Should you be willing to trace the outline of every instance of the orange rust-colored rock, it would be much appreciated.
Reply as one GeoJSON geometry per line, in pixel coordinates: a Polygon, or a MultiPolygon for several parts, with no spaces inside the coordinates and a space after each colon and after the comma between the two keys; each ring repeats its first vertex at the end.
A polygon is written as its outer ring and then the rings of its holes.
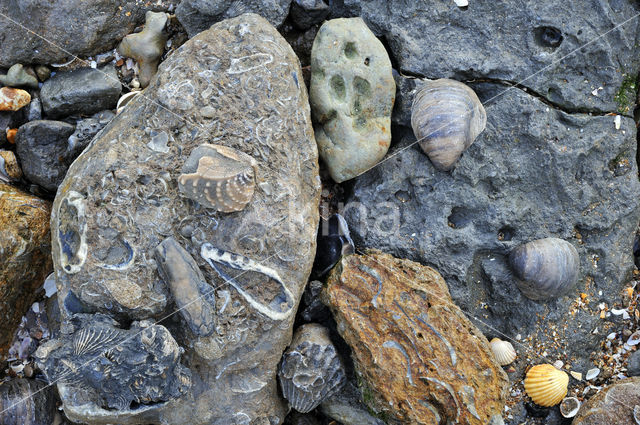
{"type": "Polygon", "coordinates": [[[2,87],[0,90],[0,111],[16,111],[29,104],[31,100],[31,96],[27,91],[19,89],[6,87],[2,87]]]}
{"type": "Polygon", "coordinates": [[[11,144],[15,144],[15,140],[18,130],[17,128],[12,128],[14,129],[7,129],[6,131],[6,135],[7,139],[11,144]]]}
{"type": "Polygon", "coordinates": [[[14,333],[23,316],[37,297],[37,291],[53,268],[51,256],[49,223],[51,210],[50,203],[7,185],[0,183],[0,323],[0,359],[5,358],[14,333]]]}
{"type": "Polygon", "coordinates": [[[356,369],[363,387],[363,398],[372,409],[400,423],[410,425],[433,425],[445,423],[485,425],[503,411],[508,380],[503,370],[494,362],[488,341],[452,301],[446,283],[439,273],[433,269],[408,260],[397,259],[377,251],[371,251],[365,255],[352,255],[344,257],[331,273],[322,298],[332,310],[342,336],[350,346],[356,369]]]}

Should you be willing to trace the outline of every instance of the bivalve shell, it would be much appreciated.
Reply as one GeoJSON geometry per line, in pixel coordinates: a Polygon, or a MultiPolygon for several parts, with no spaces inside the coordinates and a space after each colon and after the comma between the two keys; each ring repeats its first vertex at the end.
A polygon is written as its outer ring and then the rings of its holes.
{"type": "Polygon", "coordinates": [[[480,101],[474,91],[463,83],[448,79],[440,79],[433,81],[427,81],[424,86],[416,95],[413,102],[411,120],[413,131],[421,147],[436,168],[445,171],[452,168],[465,150],[470,146],[486,126],[486,113],[480,101]]]}
{"type": "Polygon", "coordinates": [[[510,364],[516,359],[517,355],[516,351],[511,343],[507,341],[503,341],[498,338],[493,338],[490,343],[491,348],[495,358],[497,362],[500,366],[505,366],[510,364]]]}
{"type": "Polygon", "coordinates": [[[558,405],[567,394],[569,378],[566,373],[557,369],[553,365],[547,364],[541,364],[532,367],[528,372],[524,381],[525,390],[534,403],[544,407],[548,407],[558,405]]]}
{"type": "Polygon", "coordinates": [[[578,412],[582,403],[576,398],[574,397],[565,397],[560,404],[560,411],[562,416],[566,418],[571,418],[575,416],[578,412]]]}
{"type": "Polygon", "coordinates": [[[304,413],[310,412],[323,401],[341,389],[345,382],[345,373],[343,364],[329,338],[328,330],[319,324],[305,324],[296,330],[291,345],[283,355],[278,374],[283,394],[293,408],[299,412],[304,413]]]}
{"type": "Polygon", "coordinates": [[[565,293],[573,287],[576,282],[579,272],[580,261],[578,253],[574,246],[565,240],[557,238],[546,238],[529,242],[519,246],[512,251],[509,256],[509,262],[517,278],[516,283],[518,287],[525,296],[533,300],[543,300],[557,297],[565,293]]]}

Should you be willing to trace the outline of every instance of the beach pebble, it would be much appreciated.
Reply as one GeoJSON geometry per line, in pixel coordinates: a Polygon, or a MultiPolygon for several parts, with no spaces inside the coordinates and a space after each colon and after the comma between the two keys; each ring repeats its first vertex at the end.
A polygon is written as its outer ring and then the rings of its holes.
{"type": "Polygon", "coordinates": [[[19,89],[7,87],[2,87],[0,90],[0,111],[16,111],[29,104],[31,100],[31,96],[27,91],[19,89]]]}
{"type": "Polygon", "coordinates": [[[34,89],[38,89],[38,81],[35,76],[28,73],[25,67],[21,64],[16,64],[10,67],[6,75],[0,75],[0,84],[11,87],[25,87],[34,89]]]}
{"type": "Polygon", "coordinates": [[[316,24],[322,22],[328,15],[330,11],[330,7],[325,0],[294,0],[291,4],[290,14],[294,25],[300,29],[305,30],[316,24]]]}

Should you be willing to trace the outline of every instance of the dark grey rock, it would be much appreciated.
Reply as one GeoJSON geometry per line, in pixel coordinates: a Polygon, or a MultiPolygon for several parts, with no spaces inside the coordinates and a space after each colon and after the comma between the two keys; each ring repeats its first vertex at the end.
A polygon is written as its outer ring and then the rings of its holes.
{"type": "Polygon", "coordinates": [[[292,21],[299,29],[305,30],[323,21],[330,14],[330,6],[323,0],[293,0],[291,4],[291,8],[290,12],[292,21]]]}
{"type": "Polygon", "coordinates": [[[50,192],[55,192],[64,178],[69,165],[66,156],[68,145],[68,139],[75,129],[73,125],[64,122],[45,120],[30,121],[19,128],[16,139],[16,152],[22,166],[23,173],[28,180],[41,186],[50,192]]]}
{"type": "Polygon", "coordinates": [[[35,76],[31,75],[27,72],[22,64],[16,64],[10,67],[6,75],[0,75],[0,84],[11,87],[26,87],[34,89],[38,89],[38,81],[35,76]]]}
{"type": "Polygon", "coordinates": [[[176,10],[176,16],[187,32],[190,38],[207,29],[213,24],[222,20],[235,17],[245,13],[255,13],[260,15],[266,19],[273,25],[277,27],[283,23],[289,12],[290,0],[182,0],[176,10]]]}
{"type": "Polygon", "coordinates": [[[69,161],[73,161],[88,145],[96,134],[110,122],[115,117],[114,113],[108,110],[101,111],[88,118],[77,121],[74,133],[68,138],[68,148],[67,157],[69,161]]]}
{"type": "Polygon", "coordinates": [[[132,31],[144,15],[144,11],[137,0],[59,0],[48,2],[37,0],[8,0],[0,2],[0,13],[4,14],[0,22],[0,67],[7,68],[17,63],[46,64],[66,62],[71,54],[85,56],[103,52],[115,47],[119,40],[132,31]]]}
{"type": "Polygon", "coordinates": [[[46,81],[43,85],[41,91],[41,98],[45,114],[52,119],[64,117],[74,114],[90,114],[107,109],[114,109],[120,96],[121,86],[115,67],[111,65],[99,69],[85,68],[57,74],[46,81]]]}
{"type": "Polygon", "coordinates": [[[32,99],[30,103],[28,108],[27,121],[33,121],[42,119],[42,106],[39,97],[33,96],[32,95],[32,99]]]}
{"type": "Polygon", "coordinates": [[[284,425],[323,425],[316,417],[311,414],[302,414],[293,410],[287,417],[285,421],[284,425]]]}
{"type": "MultiPolygon", "coordinates": [[[[620,130],[615,130],[613,117],[565,113],[518,89],[505,90],[503,85],[482,83],[471,86],[484,102],[502,93],[499,101],[487,107],[488,121],[486,129],[463,155],[451,173],[437,171],[419,148],[410,129],[398,126],[394,134],[397,144],[384,162],[358,179],[344,212],[356,245],[377,248],[402,258],[409,258],[434,267],[445,277],[454,300],[485,333],[493,333],[483,322],[511,337],[535,335],[539,347],[554,338],[550,330],[562,327],[561,353],[577,360],[572,366],[587,365],[589,354],[599,346],[600,337],[591,333],[600,319],[588,309],[578,309],[575,316],[567,314],[579,292],[589,292],[590,302],[612,305],[633,267],[632,247],[634,234],[640,215],[639,203],[640,187],[636,172],[636,130],[632,120],[624,116],[620,130]],[[520,243],[551,236],[566,239],[578,249],[581,264],[577,287],[564,296],[546,303],[529,301],[517,288],[506,257],[520,243]],[[627,173],[618,176],[614,171],[621,162],[629,165],[627,173]]],[[[549,347],[545,347],[552,358],[555,352],[549,347]]]]}
{"type": "Polygon", "coordinates": [[[638,20],[633,18],[640,10],[640,5],[630,1],[573,0],[564,2],[546,1],[537,2],[534,8],[518,6],[508,2],[472,2],[468,8],[460,8],[452,1],[432,2],[399,0],[375,0],[371,1],[345,0],[345,5],[350,12],[359,14],[377,35],[384,37],[400,71],[429,78],[450,78],[463,81],[477,78],[503,80],[518,82],[551,101],[567,109],[609,112],[619,109],[630,116],[633,109],[635,88],[634,84],[639,60],[636,39],[638,20]],[[562,59],[561,66],[549,66],[562,59]],[[591,93],[600,87],[597,96],[591,93]]]}
{"type": "Polygon", "coordinates": [[[134,322],[129,329],[120,329],[118,323],[103,314],[90,315],[77,315],[72,318],[73,332],[41,345],[35,355],[39,368],[44,371],[49,381],[57,383],[67,416],[72,420],[85,422],[90,416],[87,411],[92,408],[94,412],[115,410],[119,412],[136,411],[141,404],[143,410],[158,410],[165,402],[182,397],[191,389],[192,382],[190,370],[179,363],[184,350],[178,345],[166,328],[148,321],[134,322]]]}
{"type": "Polygon", "coordinates": [[[636,351],[630,355],[627,360],[627,375],[632,376],[640,376],[640,351],[636,351]]]}
{"type": "MultiPolygon", "coordinates": [[[[194,374],[194,390],[179,402],[163,407],[159,420],[146,421],[131,411],[125,419],[142,423],[184,423],[226,425],[236,423],[282,423],[286,413],[285,402],[278,394],[276,372],[282,353],[290,341],[295,312],[312,267],[318,221],[319,185],[317,156],[308,103],[297,58],[276,29],[258,15],[248,14],[219,23],[187,42],[160,65],[144,96],[138,96],[97,135],[71,166],[52,207],[53,259],[62,311],[86,308],[130,320],[159,319],[174,311],[176,299],[158,269],[153,250],[170,236],[192,257],[213,292],[207,304],[214,307],[216,330],[209,336],[196,335],[178,313],[167,327],[185,350],[185,364],[194,374]],[[198,204],[180,193],[177,180],[185,161],[196,148],[209,142],[244,152],[256,161],[255,194],[242,211],[224,213],[198,204]],[[207,256],[210,243],[212,252],[225,251],[216,259],[207,256]],[[280,314],[270,313],[286,304],[280,314]]],[[[111,423],[125,422],[115,411],[99,420],[111,423]]],[[[184,257],[171,266],[185,265],[184,257]]]]}
{"type": "Polygon", "coordinates": [[[366,407],[362,402],[360,392],[350,380],[341,392],[328,399],[321,404],[321,412],[325,415],[339,422],[344,425],[385,425],[384,421],[371,415],[366,407]]]}
{"type": "Polygon", "coordinates": [[[331,313],[328,308],[324,305],[320,299],[320,295],[324,284],[321,281],[313,280],[306,285],[299,311],[300,317],[306,322],[321,322],[323,323],[331,317],[331,313]]]}
{"type": "Polygon", "coordinates": [[[30,379],[13,379],[3,382],[0,386],[0,422],[4,425],[52,425],[56,409],[56,396],[53,387],[45,383],[30,379]]]}

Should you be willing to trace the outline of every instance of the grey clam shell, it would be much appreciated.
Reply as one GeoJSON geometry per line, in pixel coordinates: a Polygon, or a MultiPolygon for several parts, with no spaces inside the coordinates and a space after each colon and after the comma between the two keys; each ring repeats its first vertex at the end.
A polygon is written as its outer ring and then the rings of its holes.
{"type": "Polygon", "coordinates": [[[283,395],[288,401],[292,408],[302,413],[310,412],[323,401],[341,389],[345,382],[345,373],[343,364],[329,338],[327,329],[317,324],[305,324],[296,330],[291,345],[284,353],[278,373],[280,383],[283,395]]]}
{"type": "Polygon", "coordinates": [[[416,95],[413,102],[411,120],[413,131],[421,147],[436,168],[445,171],[452,169],[462,154],[473,142],[486,126],[486,113],[480,101],[474,91],[463,83],[448,79],[440,79],[433,81],[427,81],[424,86],[416,95]]]}
{"type": "Polygon", "coordinates": [[[517,278],[516,283],[518,287],[525,296],[533,300],[542,300],[557,297],[565,293],[572,288],[578,277],[580,261],[578,253],[574,246],[565,240],[557,238],[545,238],[526,243],[515,248],[509,255],[509,263],[517,278]]]}

